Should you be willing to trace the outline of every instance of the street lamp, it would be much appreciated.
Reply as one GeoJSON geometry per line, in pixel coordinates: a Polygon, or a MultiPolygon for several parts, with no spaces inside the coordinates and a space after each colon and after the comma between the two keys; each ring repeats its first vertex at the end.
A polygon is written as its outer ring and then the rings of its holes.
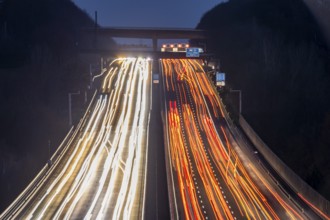
{"type": "Polygon", "coordinates": [[[71,128],[72,124],[72,116],[71,107],[71,103],[72,95],[79,95],[80,93],[80,91],[79,91],[75,93],[68,93],[68,97],[69,111],[69,125],[71,128]]]}
{"type": "Polygon", "coordinates": [[[230,89],[230,92],[238,92],[239,94],[239,113],[241,116],[242,110],[242,94],[241,90],[234,90],[230,89]]]}
{"type": "Polygon", "coordinates": [[[89,67],[90,79],[90,83],[89,88],[91,91],[92,87],[93,77],[92,68],[92,64],[90,64],[89,67]]]}
{"type": "Polygon", "coordinates": [[[49,158],[47,163],[49,168],[50,166],[51,168],[52,163],[51,156],[50,148],[51,146],[51,142],[52,141],[48,140],[48,158],[49,158]]]}

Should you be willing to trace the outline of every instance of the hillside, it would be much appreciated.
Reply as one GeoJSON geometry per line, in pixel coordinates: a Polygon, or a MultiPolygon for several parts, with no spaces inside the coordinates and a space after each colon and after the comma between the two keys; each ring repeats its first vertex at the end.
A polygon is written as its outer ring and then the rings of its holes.
{"type": "Polygon", "coordinates": [[[321,0],[317,1],[313,0],[303,0],[310,9],[313,14],[320,25],[321,29],[324,33],[326,37],[327,41],[328,47],[330,47],[330,2],[329,0],[321,0]]]}
{"type": "MultiPolygon", "coordinates": [[[[46,163],[50,153],[54,152],[69,129],[68,122],[68,93],[80,90],[83,95],[85,91],[92,93],[86,89],[89,82],[89,63],[81,59],[77,50],[77,43],[80,37],[79,28],[84,27],[94,27],[94,21],[69,0],[6,0],[1,3],[0,12],[0,93],[1,106],[0,113],[0,213],[16,197],[46,163]]],[[[84,95],[73,97],[73,118],[78,119],[84,108],[84,95]]]]}
{"type": "Polygon", "coordinates": [[[28,59],[40,59],[35,57],[36,50],[51,51],[52,54],[46,54],[63,60],[66,53],[66,56],[75,49],[76,43],[79,39],[79,28],[84,27],[93,27],[95,23],[70,0],[33,0],[31,1],[17,0],[4,1],[2,10],[0,12],[1,41],[0,48],[0,66],[5,67],[16,66],[23,63],[28,59]]]}
{"type": "MultiPolygon", "coordinates": [[[[309,11],[301,0],[231,0],[227,3],[220,4],[204,15],[197,27],[201,29],[216,30],[210,37],[207,48],[212,48],[220,59],[222,71],[226,72],[228,84],[233,88],[242,90],[243,98],[243,115],[272,150],[299,175],[328,199],[330,199],[330,165],[326,155],[330,155],[330,100],[328,96],[330,92],[330,54],[319,28],[309,11]]],[[[228,103],[233,102],[232,94],[228,93],[224,95],[228,103]]]]}

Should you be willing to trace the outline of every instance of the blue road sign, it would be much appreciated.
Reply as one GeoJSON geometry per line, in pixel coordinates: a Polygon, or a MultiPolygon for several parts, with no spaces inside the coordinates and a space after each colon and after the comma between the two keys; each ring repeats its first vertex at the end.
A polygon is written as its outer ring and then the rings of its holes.
{"type": "Polygon", "coordinates": [[[225,73],[223,73],[217,72],[216,75],[216,81],[225,81],[225,73]]]}
{"type": "Polygon", "coordinates": [[[186,51],[186,57],[199,57],[199,48],[187,48],[186,51]]]}
{"type": "Polygon", "coordinates": [[[219,86],[225,86],[225,73],[216,72],[216,85],[219,86]]]}

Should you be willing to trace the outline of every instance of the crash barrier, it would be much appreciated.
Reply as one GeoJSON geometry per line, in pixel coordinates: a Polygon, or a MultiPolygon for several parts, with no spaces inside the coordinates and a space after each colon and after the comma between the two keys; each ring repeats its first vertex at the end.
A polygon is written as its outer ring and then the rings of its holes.
{"type": "Polygon", "coordinates": [[[262,140],[244,118],[241,114],[239,120],[239,124],[244,132],[253,144],[257,149],[264,157],[273,168],[291,187],[295,192],[304,198],[325,214],[329,216],[330,214],[330,202],[317,192],[303,180],[284,163],[280,158],[275,155],[272,151],[262,140]]]}

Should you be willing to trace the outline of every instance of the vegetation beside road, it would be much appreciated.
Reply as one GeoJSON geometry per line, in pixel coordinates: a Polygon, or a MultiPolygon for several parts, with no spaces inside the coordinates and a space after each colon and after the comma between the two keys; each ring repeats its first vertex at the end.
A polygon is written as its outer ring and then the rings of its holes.
{"type": "Polygon", "coordinates": [[[84,93],[89,82],[89,63],[82,59],[77,50],[77,43],[79,39],[79,28],[84,27],[94,27],[94,22],[71,1],[65,0],[6,0],[0,3],[0,96],[1,104],[0,117],[0,212],[6,208],[29,183],[49,159],[49,154],[55,151],[69,129],[68,122],[68,93],[80,90],[82,95],[73,97],[72,101],[74,119],[78,119],[81,112],[84,107],[84,93]]]}
{"type": "MultiPolygon", "coordinates": [[[[216,30],[209,38],[207,47],[212,48],[220,59],[221,70],[227,73],[227,81],[233,88],[242,90],[243,115],[260,136],[283,161],[314,188],[328,199],[330,199],[330,165],[326,155],[330,155],[330,61],[330,52],[314,18],[301,0],[231,0],[226,3],[218,5],[204,15],[197,27],[201,29],[216,30]]],[[[229,102],[236,102],[237,94],[227,93],[225,99],[229,102]]]]}

